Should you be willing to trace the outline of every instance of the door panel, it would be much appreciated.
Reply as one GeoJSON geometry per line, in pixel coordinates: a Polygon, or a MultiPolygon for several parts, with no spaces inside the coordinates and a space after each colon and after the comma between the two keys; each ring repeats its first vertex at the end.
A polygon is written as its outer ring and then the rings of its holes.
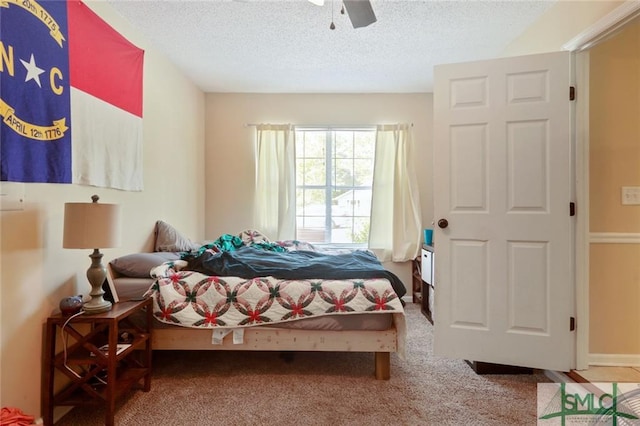
{"type": "Polygon", "coordinates": [[[508,331],[515,333],[530,333],[549,334],[548,325],[549,321],[548,314],[549,283],[548,272],[548,244],[541,242],[508,242],[508,257],[509,321],[508,331]]]}
{"type": "Polygon", "coordinates": [[[489,286],[486,272],[487,256],[487,243],[482,241],[462,240],[455,240],[451,242],[452,278],[451,284],[452,294],[452,302],[450,306],[452,313],[452,325],[459,328],[480,329],[486,330],[489,326],[488,310],[489,306],[489,286]]]}
{"type": "Polygon", "coordinates": [[[452,210],[486,211],[487,207],[487,135],[487,129],[485,125],[451,126],[452,190],[452,210]]]}
{"type": "Polygon", "coordinates": [[[526,122],[515,122],[507,123],[508,178],[508,207],[510,212],[518,211],[525,212],[531,212],[536,211],[547,212],[549,183],[546,171],[546,165],[548,161],[548,133],[547,122],[543,120],[537,120],[526,122]]]}
{"type": "Polygon", "coordinates": [[[435,306],[435,354],[471,360],[567,371],[574,365],[575,337],[569,329],[569,322],[574,310],[573,275],[573,220],[568,213],[572,187],[571,156],[570,53],[560,52],[549,54],[438,66],[435,70],[434,115],[434,201],[435,219],[447,218],[449,227],[435,229],[434,244],[437,252],[435,306]]]}

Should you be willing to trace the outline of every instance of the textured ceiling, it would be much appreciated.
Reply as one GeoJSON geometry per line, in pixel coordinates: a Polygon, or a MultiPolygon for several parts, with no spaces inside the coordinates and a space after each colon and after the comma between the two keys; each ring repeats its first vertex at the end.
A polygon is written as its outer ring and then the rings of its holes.
{"type": "Polygon", "coordinates": [[[175,0],[169,1],[107,0],[115,10],[128,20],[205,92],[296,93],[353,93],[432,92],[433,65],[438,64],[492,58],[500,55],[505,47],[552,5],[553,1],[435,1],[413,0],[371,0],[378,22],[364,28],[354,29],[346,15],[340,15],[341,1],[326,0],[325,6],[317,6],[306,0],[274,1],[242,0],[175,0]],[[332,8],[336,30],[328,29],[332,19],[332,8]]]}

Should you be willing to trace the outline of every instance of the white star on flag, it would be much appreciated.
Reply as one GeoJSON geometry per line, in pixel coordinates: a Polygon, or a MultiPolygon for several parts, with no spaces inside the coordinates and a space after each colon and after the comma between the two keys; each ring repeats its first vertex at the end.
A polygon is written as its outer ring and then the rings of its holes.
{"type": "Polygon", "coordinates": [[[35,80],[39,87],[41,88],[40,74],[44,73],[44,70],[40,68],[36,65],[33,53],[32,52],[29,63],[21,59],[20,60],[27,71],[27,74],[25,78],[25,83],[32,79],[35,80]]]}

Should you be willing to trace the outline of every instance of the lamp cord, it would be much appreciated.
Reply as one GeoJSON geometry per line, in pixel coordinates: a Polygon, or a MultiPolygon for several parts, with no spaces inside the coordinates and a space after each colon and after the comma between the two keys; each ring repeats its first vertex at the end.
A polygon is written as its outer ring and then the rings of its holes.
{"type": "MultiPolygon", "coordinates": [[[[63,343],[63,364],[66,369],[71,373],[78,378],[82,378],[83,377],[74,370],[68,366],[67,362],[68,354],[68,333],[64,330],[72,319],[79,316],[84,314],[85,312],[82,310],[77,313],[72,315],[65,321],[60,329],[60,336],[63,343]]],[[[96,380],[106,385],[107,383],[98,376],[94,376],[96,380]]]]}

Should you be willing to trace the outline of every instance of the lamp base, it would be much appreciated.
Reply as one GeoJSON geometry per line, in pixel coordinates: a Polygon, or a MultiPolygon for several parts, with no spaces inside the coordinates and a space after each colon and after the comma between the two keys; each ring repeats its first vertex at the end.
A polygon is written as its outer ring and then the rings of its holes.
{"type": "Polygon", "coordinates": [[[83,309],[87,315],[102,313],[110,310],[112,306],[111,302],[104,300],[103,296],[104,292],[102,286],[106,278],[106,270],[101,262],[103,255],[98,249],[94,249],[93,253],[89,256],[92,260],[92,263],[90,267],[87,271],[87,277],[91,285],[92,290],[90,291],[91,300],[83,305],[83,309]]]}
{"type": "Polygon", "coordinates": [[[95,299],[93,299],[83,305],[83,309],[87,315],[96,314],[109,311],[112,307],[111,302],[104,300],[100,301],[95,299]]]}

